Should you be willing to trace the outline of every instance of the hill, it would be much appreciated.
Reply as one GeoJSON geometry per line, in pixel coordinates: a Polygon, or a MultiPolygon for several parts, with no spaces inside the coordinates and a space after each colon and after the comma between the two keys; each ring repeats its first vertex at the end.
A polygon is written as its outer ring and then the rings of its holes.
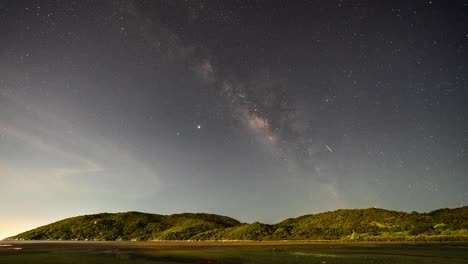
{"type": "Polygon", "coordinates": [[[228,217],[211,214],[193,213],[176,214],[167,216],[163,215],[151,214],[136,212],[126,212],[113,214],[107,213],[79,216],[66,219],[47,225],[25,232],[13,237],[13,239],[26,240],[186,240],[191,238],[201,232],[215,229],[232,227],[241,224],[236,220],[228,217]]]}
{"type": "Polygon", "coordinates": [[[408,213],[375,208],[363,209],[342,209],[334,211],[308,215],[287,219],[279,223],[271,225],[257,222],[249,224],[240,222],[232,218],[213,214],[191,213],[164,215],[131,212],[111,214],[107,213],[79,216],[66,219],[25,232],[10,238],[20,240],[338,240],[426,240],[468,240],[468,206],[459,208],[435,210],[429,213],[408,213]]]}
{"type": "Polygon", "coordinates": [[[287,239],[299,239],[305,237],[314,237],[314,239],[337,239],[360,240],[398,240],[417,239],[421,240],[428,239],[432,237],[440,239],[456,239],[462,236],[468,236],[468,207],[464,207],[453,209],[442,209],[427,213],[418,213],[416,212],[408,213],[375,208],[363,209],[344,209],[312,215],[307,215],[296,218],[286,220],[276,225],[276,232],[282,230],[283,236],[287,239]]]}

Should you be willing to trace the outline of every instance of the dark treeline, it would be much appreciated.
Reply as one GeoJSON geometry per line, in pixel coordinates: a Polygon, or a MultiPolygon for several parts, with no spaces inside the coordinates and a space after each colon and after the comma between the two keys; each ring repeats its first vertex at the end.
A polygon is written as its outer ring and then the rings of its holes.
{"type": "Polygon", "coordinates": [[[19,234],[10,239],[27,240],[145,240],[329,240],[390,241],[461,240],[468,240],[468,206],[454,209],[441,209],[426,213],[408,213],[374,208],[366,209],[345,209],[288,219],[274,225],[264,224],[256,222],[251,224],[243,223],[229,217],[211,214],[193,214],[189,213],[169,215],[162,215],[133,212],[120,213],[114,214],[106,213],[80,216],[66,219],[19,234]]]}

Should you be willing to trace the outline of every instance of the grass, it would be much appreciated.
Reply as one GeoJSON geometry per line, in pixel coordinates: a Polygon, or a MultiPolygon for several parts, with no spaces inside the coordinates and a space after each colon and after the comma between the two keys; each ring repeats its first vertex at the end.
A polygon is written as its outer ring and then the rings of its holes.
{"type": "Polygon", "coordinates": [[[64,264],[98,264],[114,263],[125,264],[141,264],[150,263],[169,264],[188,263],[237,264],[312,263],[326,264],[341,263],[401,263],[405,264],[420,263],[468,263],[468,243],[347,243],[292,243],[288,242],[280,243],[256,243],[244,242],[240,243],[188,242],[123,243],[113,242],[94,243],[90,242],[56,243],[20,243],[12,246],[23,248],[19,250],[12,250],[7,247],[0,249],[0,263],[11,264],[64,264]]]}

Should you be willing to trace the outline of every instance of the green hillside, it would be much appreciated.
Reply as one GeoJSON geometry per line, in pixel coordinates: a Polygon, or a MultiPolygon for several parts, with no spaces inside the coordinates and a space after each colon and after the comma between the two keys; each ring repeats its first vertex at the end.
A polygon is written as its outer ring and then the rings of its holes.
{"type": "Polygon", "coordinates": [[[307,215],[292,219],[286,220],[276,225],[277,229],[283,230],[283,236],[287,239],[300,239],[304,237],[312,237],[316,239],[383,240],[402,240],[410,238],[424,240],[422,239],[438,236],[439,239],[454,239],[458,236],[468,236],[468,207],[453,209],[443,209],[428,213],[408,213],[375,208],[365,209],[340,210],[312,215],[307,215]]]}
{"type": "Polygon", "coordinates": [[[342,209],[334,211],[302,216],[288,219],[273,225],[264,224],[256,222],[251,224],[243,223],[229,217],[211,214],[195,214],[189,213],[169,215],[162,215],[131,212],[112,214],[108,213],[80,216],[66,219],[25,232],[11,238],[21,240],[339,240],[380,240],[384,241],[417,240],[468,240],[468,206],[454,209],[441,209],[428,213],[407,213],[374,208],[364,209],[342,209]]]}
{"type": "Polygon", "coordinates": [[[112,214],[106,213],[80,216],[66,219],[47,225],[20,234],[12,238],[23,240],[186,240],[191,238],[201,232],[215,229],[232,227],[241,224],[236,220],[228,217],[210,214],[193,214],[189,213],[169,215],[169,216],[136,212],[127,212],[125,213],[112,214]]]}

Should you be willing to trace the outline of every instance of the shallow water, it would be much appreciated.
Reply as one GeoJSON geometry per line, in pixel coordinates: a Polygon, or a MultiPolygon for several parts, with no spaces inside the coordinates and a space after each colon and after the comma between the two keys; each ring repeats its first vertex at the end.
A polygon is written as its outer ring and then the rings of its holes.
{"type": "Polygon", "coordinates": [[[137,264],[152,263],[164,263],[168,264],[191,263],[231,264],[268,263],[407,263],[468,263],[468,243],[459,242],[443,243],[351,243],[329,242],[199,242],[73,242],[10,241],[0,244],[0,263],[11,264],[22,263],[53,264],[72,263],[76,264],[119,263],[137,264]]]}

